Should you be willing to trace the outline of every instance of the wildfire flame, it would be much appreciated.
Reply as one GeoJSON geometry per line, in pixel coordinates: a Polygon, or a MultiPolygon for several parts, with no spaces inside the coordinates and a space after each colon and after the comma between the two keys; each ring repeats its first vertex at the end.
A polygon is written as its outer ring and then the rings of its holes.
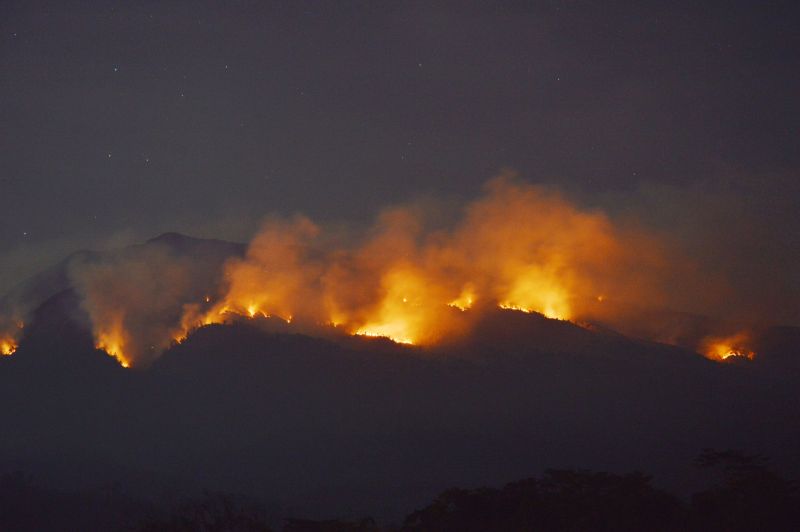
{"type": "Polygon", "coordinates": [[[347,238],[323,230],[307,218],[269,219],[250,243],[245,256],[228,260],[221,278],[203,286],[191,287],[191,265],[160,262],[155,267],[141,260],[132,267],[122,264],[92,268],[79,279],[98,345],[125,365],[146,364],[174,342],[181,342],[196,328],[238,319],[281,319],[295,327],[306,326],[330,327],[352,335],[385,337],[399,343],[429,345],[463,334],[483,309],[495,307],[540,313],[549,318],[579,322],[613,310],[614,305],[639,304],[644,299],[656,305],[661,297],[658,268],[663,261],[660,244],[649,236],[617,226],[604,213],[582,210],[548,189],[523,183],[506,176],[488,182],[485,195],[465,207],[462,215],[452,226],[429,228],[424,212],[414,207],[387,209],[368,232],[347,238]],[[613,305],[602,294],[614,294],[613,305]]]}
{"type": "Polygon", "coordinates": [[[471,308],[475,302],[475,298],[474,289],[471,284],[467,284],[462,290],[458,297],[449,302],[448,305],[461,311],[465,311],[471,308]]]}
{"type": "Polygon", "coordinates": [[[358,330],[353,334],[363,336],[385,338],[389,339],[397,343],[413,345],[415,341],[410,337],[404,336],[407,332],[407,328],[405,323],[399,321],[397,322],[387,322],[375,325],[370,324],[358,330]]]}
{"type": "Polygon", "coordinates": [[[742,358],[751,360],[755,357],[755,353],[747,347],[749,341],[749,334],[745,332],[740,332],[733,335],[724,337],[711,337],[706,339],[702,342],[701,351],[708,358],[712,360],[722,361],[742,358]]]}
{"type": "MultiPolygon", "coordinates": [[[[357,232],[326,231],[302,215],[289,219],[269,218],[249,244],[244,255],[225,260],[228,252],[213,254],[213,266],[163,245],[149,245],[73,265],[70,277],[91,322],[95,345],[116,359],[122,367],[146,366],[172,345],[183,342],[196,328],[248,319],[268,327],[286,325],[297,331],[387,338],[401,344],[434,345],[466,334],[485,310],[498,307],[580,324],[603,323],[632,335],[624,324],[636,321],[630,309],[665,307],[670,268],[679,255],[665,248],[660,240],[633,227],[618,225],[602,212],[581,209],[552,190],[502,176],[488,182],[483,196],[463,207],[461,214],[445,226],[433,224],[421,206],[386,209],[373,226],[357,232]]],[[[696,347],[710,359],[754,358],[746,333],[709,339],[696,347]]],[[[14,353],[18,336],[10,319],[4,319],[0,331],[0,354],[14,353]]],[[[648,338],[665,342],[658,331],[648,338]]],[[[430,218],[442,224],[437,213],[430,218]]]]}
{"type": "Polygon", "coordinates": [[[105,330],[98,331],[95,345],[97,349],[101,349],[117,360],[120,365],[124,368],[129,368],[131,363],[125,352],[126,337],[121,318],[112,322],[112,327],[105,330]]]}
{"type": "MultiPolygon", "coordinates": [[[[243,316],[291,316],[299,313],[311,322],[334,325],[351,334],[386,337],[400,343],[419,344],[434,343],[465,328],[464,320],[455,319],[449,309],[467,311],[480,301],[503,308],[539,313],[554,319],[574,319],[580,310],[577,300],[596,298],[595,294],[624,283],[622,272],[614,269],[635,253],[603,214],[582,212],[554,193],[502,177],[489,183],[486,196],[467,207],[464,219],[452,231],[427,234],[422,230],[420,218],[413,210],[395,209],[385,212],[368,240],[355,248],[335,249],[321,255],[310,252],[321,229],[303,217],[288,222],[271,220],[252,242],[245,258],[232,261],[226,270],[227,290],[218,303],[204,313],[191,308],[184,317],[182,333],[210,322],[224,321],[222,308],[243,316]]],[[[647,248],[651,244],[637,240],[638,248],[647,248]]]]}
{"type": "Polygon", "coordinates": [[[0,355],[10,356],[16,352],[17,346],[16,341],[11,338],[0,338],[0,355]]]}
{"type": "Polygon", "coordinates": [[[16,320],[8,320],[12,322],[9,323],[7,328],[0,329],[0,355],[5,356],[13,355],[17,351],[18,345],[18,340],[20,337],[24,326],[24,322],[18,319],[16,320]]]}

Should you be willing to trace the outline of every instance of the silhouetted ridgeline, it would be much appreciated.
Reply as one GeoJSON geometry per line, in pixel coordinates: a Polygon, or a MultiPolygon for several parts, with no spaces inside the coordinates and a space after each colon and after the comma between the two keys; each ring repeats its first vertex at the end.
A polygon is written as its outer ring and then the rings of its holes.
{"type": "Polygon", "coordinates": [[[579,470],[549,470],[540,478],[530,478],[510,483],[499,489],[485,488],[471,489],[451,488],[441,493],[430,503],[406,516],[401,524],[379,524],[372,518],[320,520],[281,516],[275,508],[270,511],[247,497],[213,493],[171,504],[145,503],[128,497],[116,488],[93,492],[65,492],[37,487],[21,473],[0,476],[0,524],[3,530],[27,531],[68,530],[124,530],[146,532],[192,532],[196,531],[265,532],[273,530],[288,532],[366,532],[390,531],[411,532],[616,531],[795,531],[800,523],[800,500],[794,485],[769,469],[761,458],[737,452],[706,450],[697,461],[697,465],[708,472],[708,486],[687,498],[681,498],[652,486],[648,476],[638,473],[620,475],[579,470]]]}

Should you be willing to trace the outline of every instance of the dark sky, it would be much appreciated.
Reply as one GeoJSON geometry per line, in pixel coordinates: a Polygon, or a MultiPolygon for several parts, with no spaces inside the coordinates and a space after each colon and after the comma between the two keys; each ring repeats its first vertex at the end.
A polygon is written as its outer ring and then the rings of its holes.
{"type": "Polygon", "coordinates": [[[425,195],[456,199],[477,196],[482,183],[503,168],[514,168],[526,181],[556,184],[581,203],[639,217],[654,227],[669,229],[691,249],[711,250],[745,281],[773,271],[771,291],[797,293],[800,240],[800,150],[798,144],[800,77],[800,18],[793,2],[654,3],[502,2],[399,2],[3,2],[0,10],[0,288],[76,248],[124,243],[173,229],[196,235],[246,239],[264,213],[302,211],[318,220],[368,220],[383,206],[425,195]]]}

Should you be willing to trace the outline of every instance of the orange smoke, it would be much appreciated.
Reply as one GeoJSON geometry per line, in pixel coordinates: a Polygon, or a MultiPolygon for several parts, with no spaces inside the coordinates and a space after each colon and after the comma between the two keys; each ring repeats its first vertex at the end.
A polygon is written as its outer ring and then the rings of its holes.
{"type": "Polygon", "coordinates": [[[448,305],[463,311],[469,310],[475,302],[475,296],[474,289],[470,283],[463,288],[458,297],[449,302],[448,305]]]}
{"type": "Polygon", "coordinates": [[[158,247],[141,247],[120,255],[96,261],[83,262],[73,265],[71,273],[74,285],[81,298],[82,306],[87,313],[91,323],[96,347],[105,351],[116,359],[124,367],[149,364],[172,344],[173,332],[181,318],[184,302],[198,296],[192,289],[194,273],[188,260],[174,257],[165,249],[158,247]]]}
{"type": "Polygon", "coordinates": [[[213,307],[209,316],[220,316],[228,312],[254,317],[258,315],[265,317],[276,316],[288,321],[301,309],[310,314],[316,309],[312,307],[303,308],[304,302],[315,298],[314,280],[318,275],[310,255],[309,243],[320,231],[308,218],[299,217],[290,222],[276,221],[266,224],[264,228],[253,240],[244,259],[232,259],[226,267],[227,293],[223,300],[213,307]]]}
{"type": "Polygon", "coordinates": [[[384,212],[366,237],[351,245],[325,247],[321,229],[303,216],[290,221],[270,220],[253,240],[244,259],[232,259],[226,267],[223,294],[215,304],[189,303],[174,338],[180,340],[192,329],[206,324],[223,322],[232,315],[276,317],[289,321],[294,317],[305,323],[334,325],[351,334],[384,337],[407,344],[432,344],[467,330],[471,318],[457,312],[489,305],[541,313],[550,318],[566,319],[603,314],[597,304],[607,298],[598,294],[614,294],[617,302],[659,299],[655,280],[660,258],[658,247],[650,237],[616,227],[603,213],[582,211],[552,191],[502,177],[488,182],[485,196],[466,207],[462,219],[448,229],[426,230],[424,214],[412,208],[396,208],[384,212]]]}
{"type": "Polygon", "coordinates": [[[739,359],[747,359],[751,360],[755,357],[755,353],[746,346],[750,343],[750,338],[748,332],[739,332],[730,336],[710,337],[703,340],[700,350],[706,357],[712,360],[721,361],[739,359]]]}
{"type": "Polygon", "coordinates": [[[321,310],[313,307],[316,296],[315,278],[319,275],[310,257],[309,243],[320,231],[308,218],[298,217],[291,221],[273,220],[265,224],[263,230],[252,240],[244,259],[234,258],[227,263],[224,274],[225,296],[216,302],[207,296],[203,304],[191,303],[185,305],[180,325],[172,336],[179,343],[194,329],[200,326],[226,322],[231,316],[260,317],[265,318],[276,317],[291,323],[294,314],[300,310],[307,315],[314,315],[318,320],[322,315],[321,310]]]}
{"type": "Polygon", "coordinates": [[[487,182],[483,196],[465,206],[457,220],[446,226],[432,226],[424,209],[409,207],[384,210],[373,227],[354,237],[328,232],[302,215],[288,220],[270,217],[252,240],[244,256],[229,259],[213,277],[197,275],[197,262],[172,256],[167,251],[144,251],[97,264],[84,264],[73,276],[93,325],[96,344],[125,365],[147,365],[174,342],[181,342],[197,327],[239,319],[278,319],[300,332],[325,331],[388,338],[399,343],[429,345],[451,340],[468,331],[483,309],[498,307],[540,313],[550,318],[580,322],[602,321],[613,322],[631,309],[663,306],[669,299],[670,274],[676,261],[657,239],[633,226],[616,223],[602,212],[581,209],[551,189],[520,182],[506,175],[487,182]]]}

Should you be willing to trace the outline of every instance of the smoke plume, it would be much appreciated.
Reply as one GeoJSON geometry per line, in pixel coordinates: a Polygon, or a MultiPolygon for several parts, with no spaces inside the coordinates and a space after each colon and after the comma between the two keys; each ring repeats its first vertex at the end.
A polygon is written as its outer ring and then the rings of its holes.
{"type": "MultiPolygon", "coordinates": [[[[643,309],[666,309],[678,304],[687,312],[685,286],[694,289],[704,283],[699,269],[672,247],[633,222],[618,223],[600,210],[583,210],[553,189],[525,183],[507,174],[488,181],[481,197],[465,205],[456,218],[442,225],[429,205],[392,207],[382,212],[372,227],[344,236],[299,215],[291,218],[268,217],[243,254],[192,255],[160,242],[72,262],[69,277],[91,322],[96,344],[127,366],[147,366],[174,342],[180,342],[195,329],[204,325],[248,318],[278,320],[304,332],[312,329],[345,334],[387,337],[397,342],[426,345],[450,341],[466,332],[485,308],[504,307],[578,323],[597,322],[653,339],[680,344],[678,332],[643,326],[643,309]]],[[[691,340],[698,349],[704,332],[691,340]]]]}

